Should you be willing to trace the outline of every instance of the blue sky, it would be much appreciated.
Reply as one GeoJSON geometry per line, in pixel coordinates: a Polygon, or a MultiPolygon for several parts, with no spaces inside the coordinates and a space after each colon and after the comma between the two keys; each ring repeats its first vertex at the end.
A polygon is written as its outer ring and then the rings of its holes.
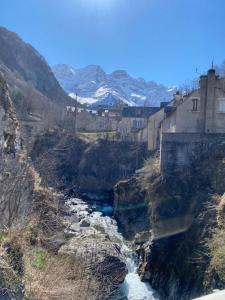
{"type": "Polygon", "coordinates": [[[125,69],[133,76],[171,85],[178,85],[196,76],[196,67],[201,73],[210,67],[213,56],[216,64],[221,63],[225,58],[225,0],[220,0],[0,0],[0,25],[17,32],[24,40],[30,43],[45,57],[49,64],[66,63],[76,67],[82,67],[89,64],[100,64],[107,73],[117,69],[125,69]]]}

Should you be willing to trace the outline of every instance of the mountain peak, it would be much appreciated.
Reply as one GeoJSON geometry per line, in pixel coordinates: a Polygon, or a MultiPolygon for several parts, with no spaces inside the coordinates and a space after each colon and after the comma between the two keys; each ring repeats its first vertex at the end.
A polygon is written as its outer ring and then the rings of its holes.
{"type": "Polygon", "coordinates": [[[152,106],[158,106],[160,103],[171,99],[173,95],[173,90],[171,88],[155,82],[148,82],[141,78],[137,79],[132,77],[124,70],[117,70],[107,75],[99,65],[91,65],[78,69],[74,69],[73,67],[62,65],[63,67],[54,66],[53,71],[61,86],[66,90],[68,94],[72,94],[77,93],[81,102],[96,106],[99,105],[107,105],[111,106],[117,103],[125,103],[123,104],[142,106],[147,102],[152,106]]]}
{"type": "Polygon", "coordinates": [[[117,70],[113,72],[110,74],[110,75],[115,78],[120,79],[118,78],[130,77],[128,73],[124,70],[117,70]]]}
{"type": "Polygon", "coordinates": [[[83,69],[88,70],[94,72],[104,72],[105,73],[103,69],[102,70],[101,66],[97,65],[92,64],[94,65],[88,65],[85,67],[81,69],[85,70],[83,69]]]}

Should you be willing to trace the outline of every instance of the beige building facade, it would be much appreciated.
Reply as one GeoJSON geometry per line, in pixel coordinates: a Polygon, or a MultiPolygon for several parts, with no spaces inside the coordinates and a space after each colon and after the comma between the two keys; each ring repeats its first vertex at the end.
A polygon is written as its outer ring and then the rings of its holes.
{"type": "Polygon", "coordinates": [[[225,133],[225,79],[217,76],[214,69],[210,69],[206,75],[200,77],[199,85],[199,89],[192,92],[187,95],[182,96],[177,94],[171,103],[155,114],[149,117],[148,124],[148,146],[149,150],[155,150],[159,145],[158,141],[161,132],[162,133],[225,133]]]}
{"type": "Polygon", "coordinates": [[[200,76],[199,89],[182,98],[177,104],[175,109],[168,118],[164,119],[162,128],[162,132],[193,133],[225,133],[225,79],[217,77],[215,70],[211,69],[206,76],[200,76]]]}
{"type": "Polygon", "coordinates": [[[147,142],[148,140],[148,120],[149,116],[159,110],[159,108],[155,107],[127,107],[123,109],[122,114],[122,119],[119,124],[118,131],[121,140],[141,143],[143,142],[147,142]]]}

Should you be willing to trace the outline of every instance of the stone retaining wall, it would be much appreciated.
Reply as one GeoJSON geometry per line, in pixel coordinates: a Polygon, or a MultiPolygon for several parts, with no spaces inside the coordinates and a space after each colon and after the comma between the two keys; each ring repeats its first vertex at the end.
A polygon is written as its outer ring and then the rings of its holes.
{"type": "Polygon", "coordinates": [[[197,161],[204,159],[213,151],[214,153],[216,150],[218,155],[222,152],[224,156],[225,150],[225,134],[211,134],[189,133],[163,133],[161,140],[161,155],[160,159],[161,173],[164,175],[173,173],[173,174],[177,173],[179,175],[185,175],[190,172],[191,166],[196,164],[197,161]]]}

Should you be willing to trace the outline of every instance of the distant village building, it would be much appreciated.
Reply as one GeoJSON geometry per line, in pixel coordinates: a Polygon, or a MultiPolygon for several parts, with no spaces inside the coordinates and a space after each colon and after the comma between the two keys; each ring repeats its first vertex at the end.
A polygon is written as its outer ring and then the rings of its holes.
{"type": "Polygon", "coordinates": [[[73,106],[67,106],[66,111],[71,120],[71,123],[73,123],[72,120],[76,119],[76,129],[81,132],[105,132],[116,131],[118,127],[118,124],[121,119],[121,111],[116,110],[109,108],[105,108],[100,110],[102,111],[91,109],[81,108],[77,108],[73,106]]]}
{"type": "Polygon", "coordinates": [[[186,95],[176,94],[171,102],[149,117],[148,124],[148,146],[149,150],[156,150],[159,146],[160,135],[164,133],[225,133],[225,78],[220,78],[216,74],[215,69],[210,69],[207,74],[200,77],[199,88],[186,95]]]}
{"type": "Polygon", "coordinates": [[[110,107],[102,107],[98,109],[98,115],[101,116],[110,118],[114,119],[121,120],[122,114],[122,108],[110,107]]]}
{"type": "Polygon", "coordinates": [[[122,119],[119,125],[118,131],[121,139],[125,141],[140,142],[147,142],[148,138],[148,128],[147,130],[148,120],[149,116],[157,112],[160,108],[158,107],[125,107],[122,111],[122,119]]]}

